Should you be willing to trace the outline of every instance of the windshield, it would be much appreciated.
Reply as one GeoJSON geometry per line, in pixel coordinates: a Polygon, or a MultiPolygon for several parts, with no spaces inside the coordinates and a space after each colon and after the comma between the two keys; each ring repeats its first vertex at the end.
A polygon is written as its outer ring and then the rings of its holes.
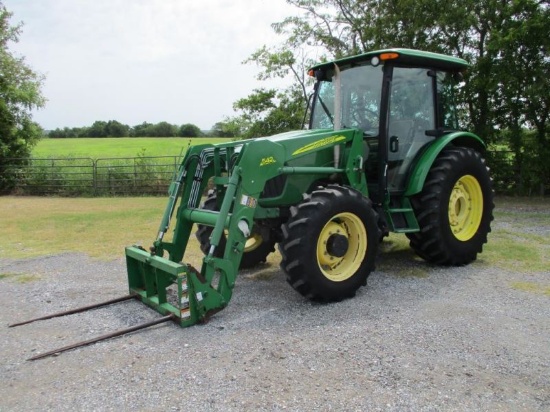
{"type": "MultiPolygon", "coordinates": [[[[381,91],[382,85],[383,66],[374,67],[369,65],[346,68],[341,68],[341,124],[343,128],[354,128],[361,129],[365,135],[378,136],[381,91]]],[[[320,82],[314,101],[311,123],[311,128],[315,129],[322,128],[332,128],[334,124],[334,111],[335,83],[333,79],[333,71],[326,74],[330,80],[320,82]]]]}

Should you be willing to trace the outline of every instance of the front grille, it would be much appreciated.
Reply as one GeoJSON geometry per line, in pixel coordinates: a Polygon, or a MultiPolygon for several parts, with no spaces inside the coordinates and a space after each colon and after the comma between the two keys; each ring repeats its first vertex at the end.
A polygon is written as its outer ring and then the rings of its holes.
{"type": "Polygon", "coordinates": [[[279,175],[272,178],[267,181],[263,191],[261,194],[261,198],[271,198],[280,196],[283,192],[284,187],[286,183],[287,175],[279,175]]]}

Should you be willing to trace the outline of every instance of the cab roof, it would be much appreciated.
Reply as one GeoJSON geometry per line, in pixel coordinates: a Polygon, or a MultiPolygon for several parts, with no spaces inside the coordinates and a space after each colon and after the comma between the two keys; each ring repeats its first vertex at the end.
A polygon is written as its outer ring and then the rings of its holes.
{"type": "Polygon", "coordinates": [[[402,48],[392,48],[369,52],[332,61],[321,63],[311,68],[310,70],[325,69],[331,68],[335,62],[340,67],[369,62],[374,57],[380,58],[381,55],[386,55],[393,54],[393,58],[386,60],[394,62],[400,65],[428,67],[448,71],[463,71],[470,66],[464,59],[431,52],[402,48]]]}

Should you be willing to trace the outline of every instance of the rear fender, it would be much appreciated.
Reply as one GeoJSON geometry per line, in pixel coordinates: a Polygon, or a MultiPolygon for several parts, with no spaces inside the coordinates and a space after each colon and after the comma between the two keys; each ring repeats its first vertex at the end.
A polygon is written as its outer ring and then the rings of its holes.
{"type": "Polygon", "coordinates": [[[483,141],[475,134],[467,132],[453,132],[435,140],[421,156],[416,162],[410,175],[404,196],[412,196],[422,191],[428,173],[431,168],[433,163],[446,146],[451,145],[472,148],[480,152],[484,151],[486,147],[483,141]]]}

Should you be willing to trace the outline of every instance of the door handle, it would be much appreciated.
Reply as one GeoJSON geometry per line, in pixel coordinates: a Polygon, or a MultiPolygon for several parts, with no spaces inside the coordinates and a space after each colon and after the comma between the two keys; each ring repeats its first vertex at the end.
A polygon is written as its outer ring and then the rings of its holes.
{"type": "Polygon", "coordinates": [[[390,152],[394,153],[398,152],[399,148],[399,140],[398,136],[392,136],[390,137],[389,146],[390,152]]]}

